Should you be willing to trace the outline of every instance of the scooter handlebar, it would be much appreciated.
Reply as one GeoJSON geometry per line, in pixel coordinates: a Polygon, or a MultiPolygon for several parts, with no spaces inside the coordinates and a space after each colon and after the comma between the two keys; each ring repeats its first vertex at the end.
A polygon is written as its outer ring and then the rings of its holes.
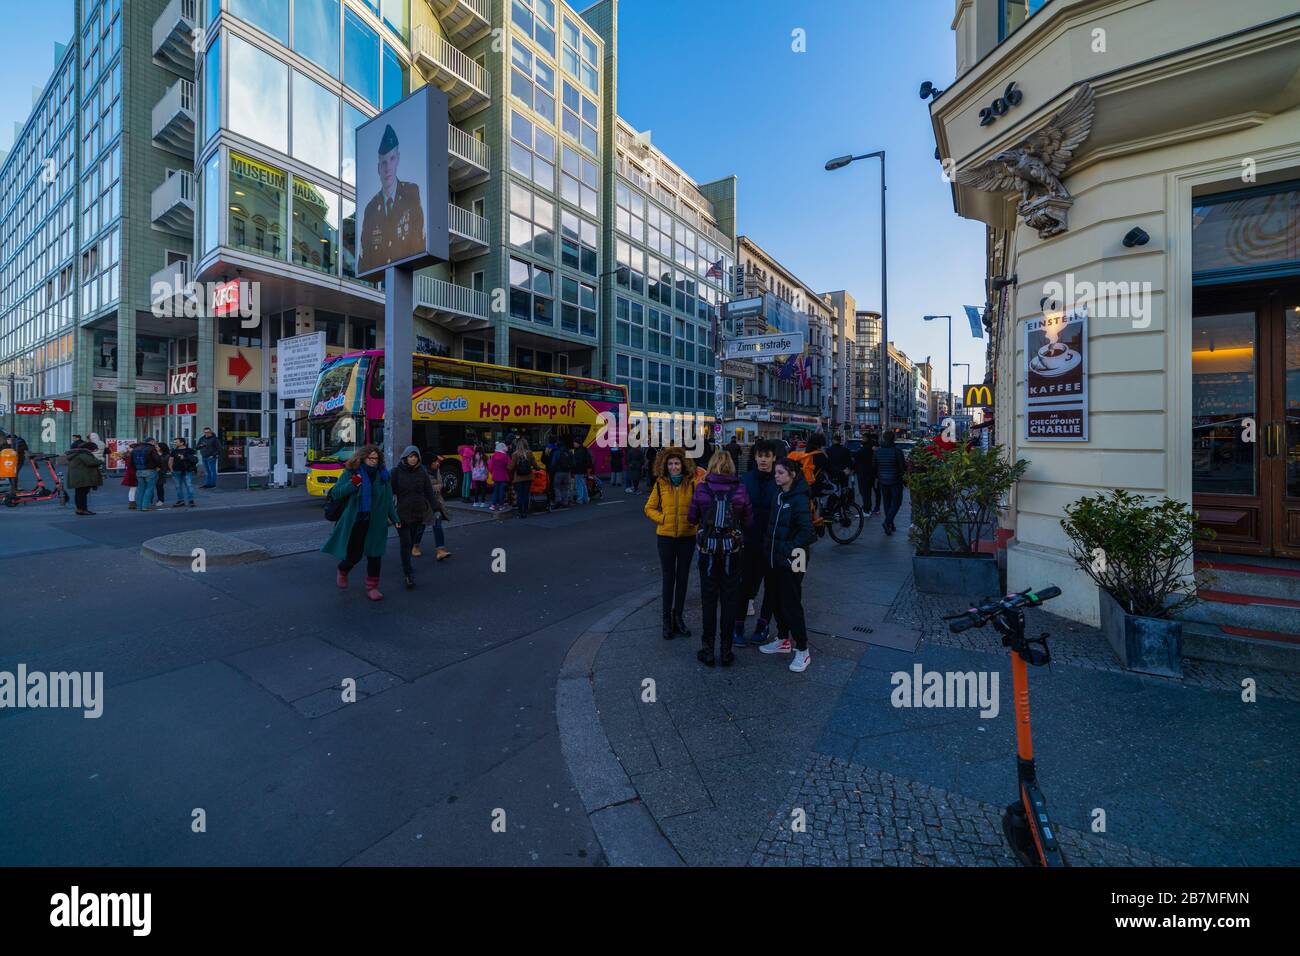
{"type": "Polygon", "coordinates": [[[1058,596],[1062,593],[1060,588],[1056,586],[1051,586],[1034,592],[1040,601],[1050,599],[1058,596]]]}

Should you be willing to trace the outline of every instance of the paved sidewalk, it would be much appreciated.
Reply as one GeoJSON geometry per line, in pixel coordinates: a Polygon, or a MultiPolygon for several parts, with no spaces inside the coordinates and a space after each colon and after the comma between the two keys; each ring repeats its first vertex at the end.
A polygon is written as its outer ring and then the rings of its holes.
{"type": "MultiPolygon", "coordinates": [[[[741,649],[732,668],[704,668],[694,658],[698,637],[661,640],[658,599],[609,624],[590,667],[600,725],[632,788],[681,859],[693,865],[1012,865],[1000,828],[1001,808],[1015,797],[1013,706],[1007,657],[994,633],[969,632],[951,641],[937,618],[967,604],[962,598],[919,595],[910,582],[910,546],[903,532],[887,538],[875,522],[849,547],[821,541],[813,549],[805,591],[813,657],[807,673],[788,672],[788,657],[741,649]],[[911,673],[917,662],[926,670],[972,672],[999,677],[997,715],[984,719],[973,709],[896,708],[890,702],[895,672],[911,673]],[[808,824],[801,833],[790,828],[796,807],[808,824]],[[925,640],[913,653],[908,638],[925,640]]],[[[1291,743],[1300,732],[1300,710],[1291,676],[1257,673],[1259,700],[1242,702],[1238,668],[1198,663],[1181,682],[1130,674],[1115,664],[1100,632],[1037,611],[1029,631],[1050,630],[1055,663],[1030,674],[1040,777],[1070,859],[1075,865],[1269,864],[1300,863],[1300,823],[1290,811],[1290,794],[1300,783],[1300,766],[1291,743]],[[1106,829],[1092,831],[1101,810],[1106,829]]],[[[698,589],[694,587],[686,618],[696,636],[699,632],[698,589]]]]}

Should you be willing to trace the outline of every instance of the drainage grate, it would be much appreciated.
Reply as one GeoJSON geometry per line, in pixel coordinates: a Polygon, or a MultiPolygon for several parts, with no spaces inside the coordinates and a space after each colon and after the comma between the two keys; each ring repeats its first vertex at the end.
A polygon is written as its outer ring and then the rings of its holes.
{"type": "Polygon", "coordinates": [[[852,630],[859,633],[869,634],[874,632],[873,627],[863,624],[853,626],[852,630]]]}

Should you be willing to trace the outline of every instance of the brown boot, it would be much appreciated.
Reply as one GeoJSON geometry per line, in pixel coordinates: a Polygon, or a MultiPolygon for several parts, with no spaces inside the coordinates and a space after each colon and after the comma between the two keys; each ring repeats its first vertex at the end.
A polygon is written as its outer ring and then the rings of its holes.
{"type": "Polygon", "coordinates": [[[436,551],[436,557],[438,561],[445,560],[451,556],[451,552],[445,548],[439,547],[436,551]]]}
{"type": "Polygon", "coordinates": [[[419,545],[416,544],[412,546],[412,552],[411,550],[412,557],[422,557],[422,551],[419,545]]]}

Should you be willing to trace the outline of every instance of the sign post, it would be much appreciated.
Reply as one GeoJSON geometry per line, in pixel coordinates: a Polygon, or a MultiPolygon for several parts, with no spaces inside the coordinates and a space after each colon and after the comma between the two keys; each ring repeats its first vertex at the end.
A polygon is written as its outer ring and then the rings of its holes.
{"type": "Polygon", "coordinates": [[[355,254],[358,278],[383,278],[385,290],[384,351],[384,406],[383,451],[387,466],[395,468],[400,450],[411,443],[412,373],[415,338],[413,307],[414,270],[449,260],[448,95],[432,86],[424,86],[358,128],[356,135],[356,191],[358,207],[355,254]]]}
{"type": "Polygon", "coordinates": [[[317,377],[326,355],[325,332],[319,331],[280,339],[277,349],[277,416],[279,423],[279,451],[276,468],[276,484],[287,485],[290,473],[305,471],[305,466],[299,467],[295,458],[288,465],[284,464],[285,454],[290,445],[284,401],[292,399],[295,403],[311,399],[317,377]]]}

